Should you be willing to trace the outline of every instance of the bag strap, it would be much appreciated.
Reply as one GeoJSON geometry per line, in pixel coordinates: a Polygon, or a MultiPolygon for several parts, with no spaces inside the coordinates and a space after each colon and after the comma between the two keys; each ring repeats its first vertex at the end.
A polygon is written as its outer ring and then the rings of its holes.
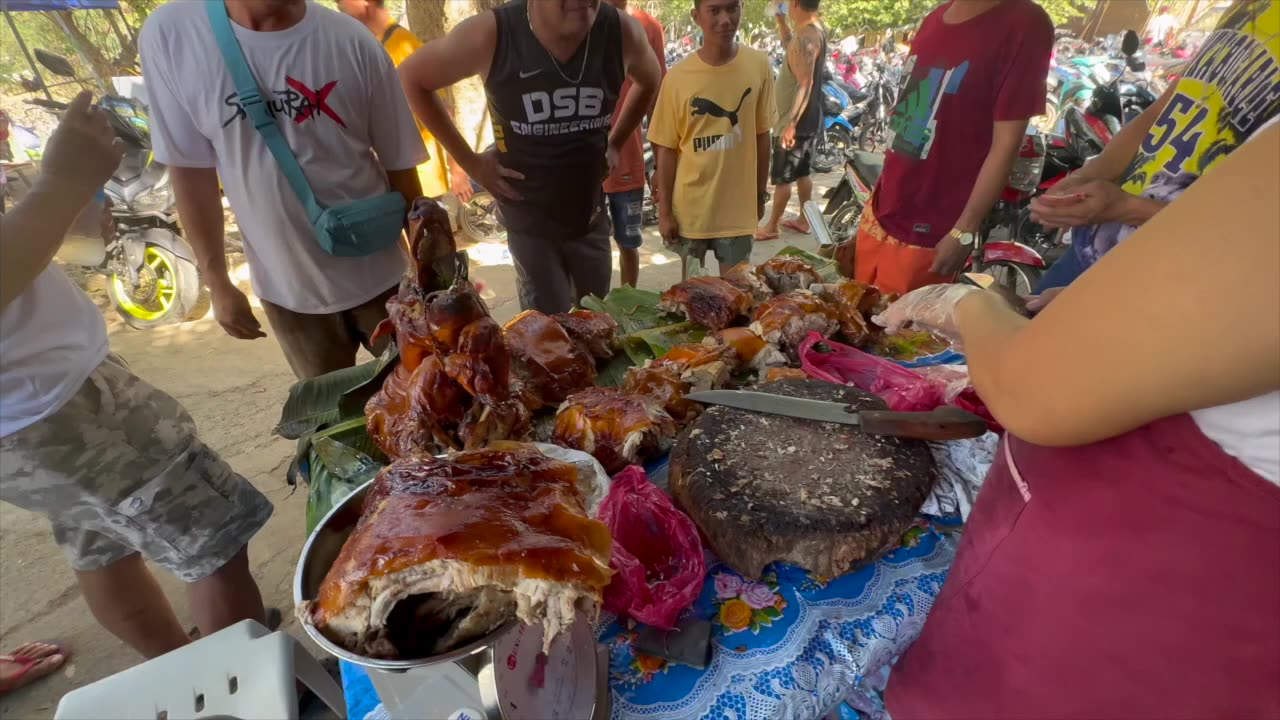
{"type": "Polygon", "coordinates": [[[318,220],[323,211],[302,169],[262,95],[259,86],[236,38],[222,0],[204,0],[214,36],[237,91],[240,104],[256,130],[260,133],[286,179],[303,206],[313,224],[318,220]]]}
{"type": "Polygon", "coordinates": [[[394,23],[385,30],[381,38],[381,44],[385,46],[386,44],[400,27],[398,23],[394,23]]]}

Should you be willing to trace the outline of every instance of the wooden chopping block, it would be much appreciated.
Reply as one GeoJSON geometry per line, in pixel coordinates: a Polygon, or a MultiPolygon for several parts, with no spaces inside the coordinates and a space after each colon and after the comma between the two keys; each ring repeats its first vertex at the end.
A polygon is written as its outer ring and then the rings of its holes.
{"type": "MultiPolygon", "coordinates": [[[[709,405],[703,414],[679,436],[670,456],[670,489],[678,506],[695,521],[714,552],[726,565],[744,576],[758,578],[769,563],[779,561],[803,567],[821,577],[838,577],[872,560],[907,529],[937,480],[937,469],[925,441],[868,435],[855,426],[806,420],[709,405]]],[[[785,379],[751,389],[780,395],[853,404],[862,410],[888,409],[878,397],[851,387],[809,379],[785,379]]]]}

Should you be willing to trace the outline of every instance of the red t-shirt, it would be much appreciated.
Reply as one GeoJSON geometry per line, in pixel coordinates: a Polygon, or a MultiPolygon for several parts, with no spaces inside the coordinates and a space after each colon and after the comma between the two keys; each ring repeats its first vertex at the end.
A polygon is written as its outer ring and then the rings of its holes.
{"type": "Polygon", "coordinates": [[[964,209],[991,144],[994,121],[1026,120],[1045,111],[1046,79],[1053,42],[1053,25],[1046,12],[1031,0],[1005,0],[1001,4],[963,23],[947,24],[942,18],[950,3],[938,7],[924,19],[914,39],[890,122],[890,143],[875,197],[875,215],[884,229],[895,238],[910,244],[932,248],[951,230],[964,209]]]}
{"type": "MultiPolygon", "coordinates": [[[[604,189],[606,193],[620,192],[642,188],[645,183],[645,173],[641,133],[639,128],[622,148],[618,163],[613,172],[604,182],[604,189]]],[[[639,8],[631,8],[627,11],[644,29],[647,39],[657,58],[662,76],[666,74],[665,44],[662,25],[652,16],[639,8]]],[[[611,122],[616,123],[626,97],[631,87],[632,82],[628,78],[622,86],[611,122]]]]}

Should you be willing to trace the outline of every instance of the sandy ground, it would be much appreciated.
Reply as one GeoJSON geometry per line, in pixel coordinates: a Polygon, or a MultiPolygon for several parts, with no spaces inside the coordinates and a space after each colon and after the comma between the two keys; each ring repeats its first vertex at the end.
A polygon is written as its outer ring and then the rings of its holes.
{"type": "MultiPolygon", "coordinates": [[[[295,444],[272,434],[293,377],[273,338],[242,342],[228,337],[211,317],[153,331],[136,331],[124,325],[111,309],[104,307],[113,351],[127,359],[137,374],[182,401],[198,423],[203,439],[275,503],[275,514],[250,546],[251,563],[267,604],[284,609],[288,631],[302,636],[292,615],[292,579],[298,553],[305,538],[305,487],[295,491],[286,484],[285,475],[295,444]]],[[[63,693],[135,665],[141,658],[97,625],[80,596],[74,578],[43,517],[0,504],[0,652],[29,640],[57,641],[75,654],[64,671],[0,700],[0,719],[51,718],[63,693]]],[[[504,244],[469,245],[474,277],[487,283],[486,298],[496,319],[503,323],[518,312],[513,269],[504,244]]],[[[646,228],[639,286],[662,290],[679,280],[679,258],[664,250],[655,228],[646,228]]],[[[789,243],[814,250],[814,238],[785,231],[782,240],[756,243],[752,260],[762,262],[789,243]]],[[[189,619],[182,583],[159,570],[158,578],[184,624],[189,619]]],[[[105,307],[99,276],[89,280],[88,288],[105,307]]],[[[241,262],[232,272],[248,292],[247,270],[241,262]]],[[[263,327],[269,331],[264,315],[257,309],[263,327]]]]}

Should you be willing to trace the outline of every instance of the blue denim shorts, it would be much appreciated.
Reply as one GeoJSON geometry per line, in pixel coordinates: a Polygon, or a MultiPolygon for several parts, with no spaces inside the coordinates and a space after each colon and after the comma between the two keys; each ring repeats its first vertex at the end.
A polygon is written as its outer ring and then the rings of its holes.
{"type": "Polygon", "coordinates": [[[638,249],[642,243],[642,229],[643,223],[642,210],[644,189],[638,189],[607,194],[609,211],[613,227],[614,240],[621,249],[638,249]]]}

